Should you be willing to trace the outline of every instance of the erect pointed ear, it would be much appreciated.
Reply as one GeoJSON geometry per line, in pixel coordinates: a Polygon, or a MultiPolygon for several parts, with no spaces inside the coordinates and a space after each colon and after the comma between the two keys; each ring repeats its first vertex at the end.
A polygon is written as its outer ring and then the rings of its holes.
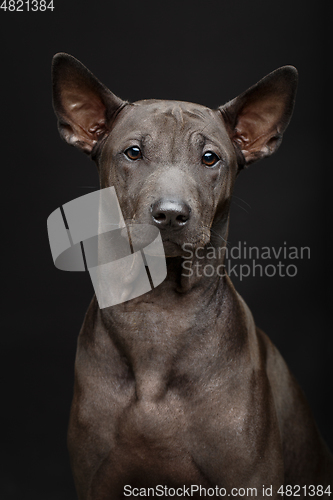
{"type": "Polygon", "coordinates": [[[52,63],[53,105],[58,121],[59,132],[63,139],[87,153],[90,154],[97,143],[109,132],[115,116],[126,103],[109,91],[85,66],[72,56],[64,53],[59,53],[54,56],[52,63]]]}
{"type": "Polygon", "coordinates": [[[230,136],[236,150],[238,159],[240,165],[247,165],[272,154],[277,150],[282,140],[282,135],[286,129],[292,115],[297,87],[297,70],[292,66],[284,66],[274,71],[243,93],[220,108],[230,136]]]}

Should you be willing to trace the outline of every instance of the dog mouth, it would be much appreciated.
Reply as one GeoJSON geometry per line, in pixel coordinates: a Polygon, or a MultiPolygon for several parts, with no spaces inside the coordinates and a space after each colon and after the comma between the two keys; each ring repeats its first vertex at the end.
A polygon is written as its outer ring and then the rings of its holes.
{"type": "Polygon", "coordinates": [[[190,239],[184,238],[184,240],[180,242],[173,239],[170,237],[164,239],[162,235],[162,240],[166,257],[170,257],[187,256],[189,251],[193,251],[198,248],[206,246],[210,239],[210,231],[206,231],[201,233],[200,237],[195,239],[190,239]]]}
{"type": "Polygon", "coordinates": [[[176,257],[189,255],[188,254],[189,249],[193,251],[199,247],[203,247],[209,243],[211,235],[210,228],[205,225],[201,225],[200,229],[196,231],[190,230],[186,227],[180,228],[170,228],[160,229],[157,225],[150,222],[143,224],[132,218],[125,221],[127,229],[131,231],[134,229],[137,237],[137,241],[142,243],[139,245],[143,247],[148,243],[147,234],[150,235],[149,227],[159,230],[163,245],[164,251],[166,257],[176,257]]]}
{"type": "Polygon", "coordinates": [[[182,255],[183,253],[182,245],[173,241],[169,239],[162,239],[165,255],[166,258],[173,257],[177,257],[182,255]]]}

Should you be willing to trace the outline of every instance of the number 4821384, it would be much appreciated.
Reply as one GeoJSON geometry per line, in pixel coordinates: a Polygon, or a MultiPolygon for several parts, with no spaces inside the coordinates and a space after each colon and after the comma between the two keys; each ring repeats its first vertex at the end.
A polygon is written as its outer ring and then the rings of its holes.
{"type": "Polygon", "coordinates": [[[54,4],[53,0],[49,1],[43,0],[24,0],[26,1],[20,0],[5,0],[0,4],[0,9],[7,11],[14,11],[18,12],[29,11],[44,11],[49,10],[54,11],[54,4]]]}

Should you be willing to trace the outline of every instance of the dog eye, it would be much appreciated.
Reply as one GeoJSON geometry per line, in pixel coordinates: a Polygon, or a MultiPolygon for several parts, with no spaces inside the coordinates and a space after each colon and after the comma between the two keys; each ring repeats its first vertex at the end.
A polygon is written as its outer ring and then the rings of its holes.
{"type": "Polygon", "coordinates": [[[220,160],[218,156],[214,153],[210,151],[207,151],[202,157],[202,161],[206,166],[211,167],[213,166],[220,160]]]}
{"type": "Polygon", "coordinates": [[[142,156],[142,154],[140,148],[136,146],[134,146],[129,148],[124,152],[129,159],[134,160],[140,159],[142,156]]]}

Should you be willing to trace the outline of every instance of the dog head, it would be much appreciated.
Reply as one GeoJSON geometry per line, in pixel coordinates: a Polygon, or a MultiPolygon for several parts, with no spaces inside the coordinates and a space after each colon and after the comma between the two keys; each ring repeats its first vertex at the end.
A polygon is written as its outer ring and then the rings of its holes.
{"type": "Polygon", "coordinates": [[[101,188],[114,186],[127,224],[153,224],[160,228],[167,256],[181,256],[184,243],[193,247],[204,246],[211,240],[214,232],[226,239],[227,233],[229,209],[234,182],[240,170],[251,163],[274,153],[278,148],[293,111],[297,82],[297,70],[291,66],[282,67],[271,73],[252,87],[228,103],[216,109],[182,101],[146,100],[130,103],[123,101],[106,88],[91,72],[72,56],[60,53],[53,58],[53,101],[61,136],[68,142],[88,154],[96,161],[99,172],[101,188]]]}

